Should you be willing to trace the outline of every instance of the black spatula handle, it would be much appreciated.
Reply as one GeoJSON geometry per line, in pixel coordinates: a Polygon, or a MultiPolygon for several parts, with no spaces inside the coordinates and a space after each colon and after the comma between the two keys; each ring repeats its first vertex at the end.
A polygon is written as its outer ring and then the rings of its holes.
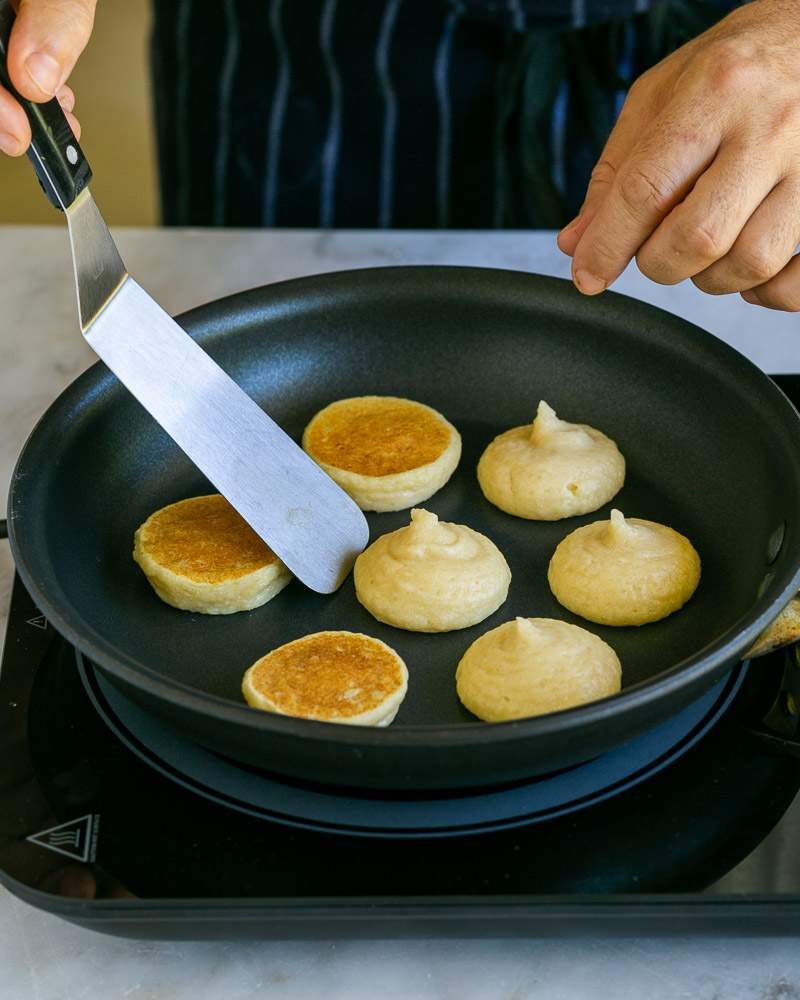
{"type": "Polygon", "coordinates": [[[57,99],[41,104],[34,103],[22,97],[13,86],[8,75],[7,64],[8,43],[15,18],[15,12],[9,0],[0,0],[0,83],[15,97],[26,113],[31,127],[32,141],[28,154],[44,191],[53,205],[60,209],[69,207],[91,180],[92,172],[57,99]]]}

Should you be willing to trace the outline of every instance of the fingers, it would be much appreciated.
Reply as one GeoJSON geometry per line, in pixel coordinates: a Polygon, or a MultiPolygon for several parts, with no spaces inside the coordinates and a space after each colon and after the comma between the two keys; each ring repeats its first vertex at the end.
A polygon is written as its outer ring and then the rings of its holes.
{"type": "MultiPolygon", "coordinates": [[[[75,103],[74,93],[64,83],[90,36],[96,0],[21,0],[9,43],[8,62],[9,75],[19,93],[30,100],[40,102],[50,100],[56,94],[76,136],[80,138],[80,126],[72,113],[75,103]]],[[[30,130],[26,115],[16,101],[0,87],[0,151],[15,157],[25,152],[30,142],[30,130]]]]}
{"type": "MultiPolygon", "coordinates": [[[[642,246],[636,256],[640,270],[649,278],[662,284],[674,284],[700,273],[710,274],[706,281],[711,291],[715,276],[708,271],[714,263],[727,255],[749,220],[778,181],[782,167],[773,159],[761,157],[751,143],[730,142],[723,145],[714,161],[699,178],[686,198],[674,208],[642,246]]],[[[725,289],[733,291],[750,286],[741,283],[737,288],[725,289]]],[[[762,280],[772,275],[762,275],[762,280]]]]}
{"type": "Polygon", "coordinates": [[[792,312],[800,311],[800,257],[794,256],[783,268],[780,272],[768,281],[756,287],[741,293],[744,300],[751,304],[764,306],[768,308],[792,312]]]}
{"type": "MultiPolygon", "coordinates": [[[[27,117],[15,99],[2,88],[0,88],[0,152],[10,156],[20,156],[26,151],[31,139],[30,129],[27,117]]],[[[80,139],[81,129],[79,122],[72,113],[75,106],[75,96],[70,87],[64,86],[59,91],[57,96],[60,104],[65,113],[76,138],[80,139]]]]}
{"type": "Polygon", "coordinates": [[[608,193],[577,244],[573,257],[573,278],[578,289],[587,294],[599,293],[616,279],[659,224],[684,197],[717,153],[721,137],[720,126],[702,114],[703,108],[694,103],[671,104],[668,114],[657,117],[619,169],[608,193]]]}
{"type": "Polygon", "coordinates": [[[80,140],[82,130],[78,119],[70,112],[64,112],[74,135],[77,140],[80,140]]]}
{"type": "Polygon", "coordinates": [[[745,288],[741,297],[751,304],[791,312],[800,311],[800,258],[792,255],[800,239],[800,179],[784,179],[770,194],[748,223],[728,255],[710,270],[718,273],[705,275],[705,283],[733,291],[745,288]]]}
{"type": "Polygon", "coordinates": [[[31,134],[27,117],[18,103],[7,91],[0,87],[0,150],[7,155],[14,156],[22,155],[26,150],[30,142],[31,134]]]}
{"type": "Polygon", "coordinates": [[[9,43],[8,60],[9,75],[18,91],[29,100],[40,102],[51,99],[59,90],[69,75],[88,40],[92,30],[96,0],[21,0],[9,43]]]}
{"type": "Polygon", "coordinates": [[[75,95],[71,88],[65,85],[58,92],[56,96],[62,108],[65,112],[70,112],[74,110],[75,102],[75,95]]]}
{"type": "Polygon", "coordinates": [[[81,124],[71,111],[65,111],[64,115],[69,123],[69,127],[72,129],[72,133],[78,141],[81,136],[81,124]]]}
{"type": "Polygon", "coordinates": [[[592,172],[585,199],[577,217],[558,233],[557,246],[566,254],[572,256],[578,243],[609,192],[620,167],[634,147],[641,130],[641,120],[649,113],[650,97],[639,97],[640,92],[635,87],[626,99],[617,121],[592,172]]]}
{"type": "Polygon", "coordinates": [[[694,276],[692,280],[701,290],[713,294],[724,294],[741,291],[762,285],[780,272],[791,258],[800,239],[800,180],[786,178],[778,183],[757,208],[744,226],[727,253],[709,267],[694,276]]]}

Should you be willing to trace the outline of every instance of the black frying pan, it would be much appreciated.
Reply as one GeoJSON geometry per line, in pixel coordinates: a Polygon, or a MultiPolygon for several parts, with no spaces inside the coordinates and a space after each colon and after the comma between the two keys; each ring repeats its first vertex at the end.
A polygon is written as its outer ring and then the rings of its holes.
{"type": "MultiPolygon", "coordinates": [[[[269,771],[339,785],[417,790],[496,784],[574,764],[651,727],[699,695],[734,661],[797,589],[800,576],[800,422],[791,404],[757,368],[724,344],[676,317],[615,294],[585,300],[565,281],[494,270],[419,267],[357,271],[296,280],[234,296],[186,314],[181,323],[296,438],[315,411],[334,399],[359,394],[395,394],[423,401],[442,411],[462,432],[465,453],[451,482],[426,505],[444,519],[466,523],[491,537],[505,554],[514,574],[508,601],[498,612],[474,628],[442,635],[418,635],[379,624],[356,602],[351,579],[331,598],[314,595],[295,582],[260,610],[215,618],[179,612],[160,602],[131,558],[133,531],[156,507],[210,490],[191,464],[104,367],[95,365],[60,396],[31,435],[17,466],[9,502],[9,526],[17,566],[33,595],[55,626],[129,695],[203,744],[269,771]],[[546,565],[557,543],[576,526],[608,515],[610,505],[591,515],[555,523],[527,522],[502,513],[483,499],[474,474],[480,452],[498,431],[530,420],[540,397],[548,400],[565,419],[593,424],[615,438],[629,462],[626,485],[613,503],[627,514],[664,522],[687,534],[703,557],[703,581],[688,607],[660,623],[625,630],[588,626],[613,646],[622,660],[624,691],[614,698],[540,718],[490,726],[473,719],[457,701],[453,677],[459,657],[479,634],[517,615],[555,617],[587,625],[557,605],[546,584],[546,565]],[[410,666],[409,694],[388,731],[324,724],[261,713],[245,706],[238,691],[243,671],[267,649],[321,628],[370,632],[396,648],[410,666]]],[[[372,537],[408,522],[403,513],[369,515],[372,537]]]]}

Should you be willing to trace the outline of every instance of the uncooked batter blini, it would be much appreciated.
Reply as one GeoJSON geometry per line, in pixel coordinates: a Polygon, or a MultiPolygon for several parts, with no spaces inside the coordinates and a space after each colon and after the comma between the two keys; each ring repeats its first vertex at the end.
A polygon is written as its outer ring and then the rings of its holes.
{"type": "Polygon", "coordinates": [[[408,630],[424,632],[441,632],[464,628],[478,623],[497,610],[506,599],[511,579],[511,572],[502,554],[487,537],[464,525],[441,522],[435,514],[422,509],[413,509],[409,525],[380,537],[357,558],[354,570],[356,595],[361,604],[378,620],[408,630]]]}
{"type": "Polygon", "coordinates": [[[302,444],[307,453],[366,511],[394,511],[408,508],[429,498],[447,482],[458,464],[461,453],[461,438],[456,428],[434,409],[418,402],[391,396],[363,396],[336,401],[317,413],[305,429],[302,444]]]}
{"type": "Polygon", "coordinates": [[[610,519],[591,523],[575,530],[558,545],[549,565],[548,580],[554,596],[564,607],[590,621],[613,626],[641,625],[659,620],[679,610],[693,595],[700,581],[701,565],[700,557],[688,539],[673,529],[655,522],[633,518],[626,519],[620,511],[612,510],[610,519]]]}
{"type": "Polygon", "coordinates": [[[513,428],[496,437],[485,450],[479,461],[477,473],[481,489],[488,500],[505,512],[528,519],[550,521],[587,513],[596,510],[613,498],[622,487],[625,477],[625,461],[615,442],[594,427],[562,421],[545,401],[540,401],[533,424],[513,428]]]}
{"type": "Polygon", "coordinates": [[[157,594],[166,603],[183,610],[208,614],[227,614],[259,607],[279,593],[291,579],[290,571],[225,499],[219,493],[183,500],[156,511],[135,531],[133,556],[157,594]]]}
{"type": "Polygon", "coordinates": [[[376,638],[363,634],[344,631],[325,631],[301,637],[269,652],[247,670],[242,681],[243,696],[251,706],[265,711],[321,721],[353,725],[385,727],[393,721],[407,691],[408,672],[404,662],[394,650],[376,638]]]}
{"type": "Polygon", "coordinates": [[[485,721],[496,722],[539,715],[580,705],[619,692],[621,684],[621,666],[615,651],[598,637],[580,627],[554,619],[519,617],[486,633],[473,642],[460,661],[456,673],[457,694],[467,709],[485,721]]]}

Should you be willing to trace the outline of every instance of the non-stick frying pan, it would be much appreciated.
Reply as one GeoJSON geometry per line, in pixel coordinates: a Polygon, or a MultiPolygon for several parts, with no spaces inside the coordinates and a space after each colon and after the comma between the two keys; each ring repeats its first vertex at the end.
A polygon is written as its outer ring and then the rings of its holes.
{"type": "MultiPolygon", "coordinates": [[[[461,431],[465,447],[459,469],[449,484],[425,504],[443,519],[466,523],[491,537],[506,556],[514,574],[508,600],[490,619],[470,629],[439,635],[414,634],[379,624],[356,602],[351,579],[332,597],[312,594],[295,581],[272,602],[252,612],[216,617],[182,613],[160,602],[131,558],[133,531],[156,507],[209,490],[192,465],[105,368],[97,364],[63,393],[34,430],[17,465],[9,501],[9,529],[19,572],[46,614],[111,680],[146,708],[220,753],[270,772],[356,788],[453,789],[503,783],[573,765],[654,725],[702,693],[736,659],[797,589],[800,576],[800,422],[791,404],[758,369],[723,343],[674,316],[615,294],[584,300],[567,282],[496,270],[418,267],[354,271],[281,283],[212,303],[183,316],[180,322],[289,433],[298,437],[313,412],[334,399],[359,394],[394,394],[422,401],[442,411],[461,431]],[[690,537],[704,560],[700,588],[685,609],[662,622],[638,628],[610,629],[585,623],[558,606],[546,584],[547,563],[558,542],[576,526],[608,515],[610,505],[589,516],[553,523],[528,522],[504,514],[484,500],[474,474],[480,452],[499,430],[529,421],[542,397],[567,419],[596,425],[617,441],[629,464],[626,485],[613,503],[626,514],[666,522],[690,537]],[[624,692],[607,700],[533,719],[489,726],[470,717],[455,697],[454,672],[460,656],[479,634],[517,615],[554,617],[586,625],[614,647],[622,661],[624,692]],[[244,705],[238,688],[244,670],[264,652],[297,636],[323,629],[350,629],[376,635],[397,649],[410,667],[409,693],[394,724],[386,731],[319,723],[260,713],[244,705]]],[[[369,515],[372,538],[408,522],[408,512],[369,515]]]]}

